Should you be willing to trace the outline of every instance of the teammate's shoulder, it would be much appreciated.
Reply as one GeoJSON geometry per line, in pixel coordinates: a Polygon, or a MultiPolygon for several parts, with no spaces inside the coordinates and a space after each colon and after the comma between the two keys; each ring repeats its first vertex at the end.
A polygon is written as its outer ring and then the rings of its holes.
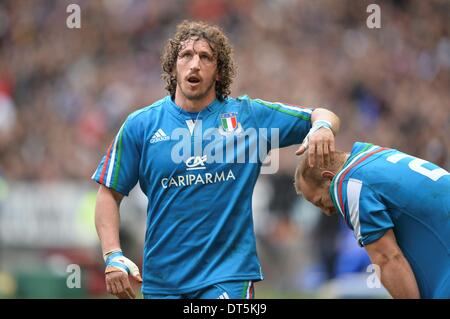
{"type": "Polygon", "coordinates": [[[381,147],[377,145],[371,143],[365,142],[360,142],[358,141],[353,144],[352,148],[348,162],[351,162],[353,167],[356,166],[361,166],[366,164],[376,158],[379,154],[381,152],[389,149],[381,147]]]}
{"type": "Polygon", "coordinates": [[[376,161],[381,153],[389,150],[374,144],[365,142],[355,142],[353,146],[349,157],[344,164],[338,175],[340,181],[345,184],[350,180],[361,180],[365,185],[368,184],[376,183],[376,180],[382,178],[385,174],[384,170],[380,170],[380,166],[379,161],[376,161]],[[371,163],[377,163],[374,165],[371,163]]]}
{"type": "Polygon", "coordinates": [[[144,117],[151,116],[152,114],[161,110],[163,105],[166,101],[167,97],[165,97],[155,102],[150,105],[140,108],[131,113],[128,117],[127,120],[132,120],[144,117]]]}
{"type": "Polygon", "coordinates": [[[377,148],[378,146],[371,143],[359,141],[357,141],[353,144],[351,153],[354,154],[355,154],[367,151],[371,149],[377,148]]]}

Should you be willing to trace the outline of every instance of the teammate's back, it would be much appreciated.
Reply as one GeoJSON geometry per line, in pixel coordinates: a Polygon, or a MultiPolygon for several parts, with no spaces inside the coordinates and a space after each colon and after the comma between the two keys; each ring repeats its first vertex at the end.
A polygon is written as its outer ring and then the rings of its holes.
{"type": "MultiPolygon", "coordinates": [[[[361,222],[361,231],[368,233],[362,228],[372,228],[371,223],[378,224],[381,218],[385,224],[392,223],[398,244],[414,271],[422,296],[428,298],[450,297],[450,174],[436,165],[393,149],[387,149],[373,155],[353,168],[347,177],[362,181],[367,192],[372,193],[374,197],[364,200],[376,202],[368,216],[360,216],[361,222]],[[386,213],[386,217],[379,217],[386,213]]],[[[360,146],[365,144],[357,143],[354,148],[360,146]]]]}

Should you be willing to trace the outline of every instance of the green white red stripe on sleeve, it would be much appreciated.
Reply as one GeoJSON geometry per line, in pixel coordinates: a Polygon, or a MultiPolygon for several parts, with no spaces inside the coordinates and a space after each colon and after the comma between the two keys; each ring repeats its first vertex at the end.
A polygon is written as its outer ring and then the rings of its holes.
{"type": "Polygon", "coordinates": [[[106,187],[115,189],[117,187],[118,179],[120,168],[120,164],[122,152],[122,140],[123,130],[125,122],[120,129],[112,143],[110,145],[107,152],[103,165],[98,167],[92,178],[96,180],[101,184],[105,185],[106,187]]]}

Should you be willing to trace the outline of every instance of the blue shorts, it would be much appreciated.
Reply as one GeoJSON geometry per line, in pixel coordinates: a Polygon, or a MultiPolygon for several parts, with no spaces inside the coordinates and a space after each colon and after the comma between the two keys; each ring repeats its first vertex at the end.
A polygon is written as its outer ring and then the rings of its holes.
{"type": "Polygon", "coordinates": [[[252,281],[231,281],[229,282],[224,282],[212,285],[196,291],[190,293],[182,294],[144,294],[144,299],[254,299],[254,285],[252,281]]]}

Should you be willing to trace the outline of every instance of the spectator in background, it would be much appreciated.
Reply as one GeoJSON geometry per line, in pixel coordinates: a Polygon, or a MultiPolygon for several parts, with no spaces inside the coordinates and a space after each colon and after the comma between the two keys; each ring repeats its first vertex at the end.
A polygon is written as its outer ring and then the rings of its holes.
{"type": "Polygon", "coordinates": [[[352,136],[404,149],[431,160],[434,151],[443,152],[444,167],[449,167],[450,131],[449,101],[450,97],[450,28],[446,13],[449,9],[445,0],[382,3],[383,24],[381,29],[367,29],[366,24],[366,3],[349,1],[322,1],[313,5],[303,1],[275,2],[268,5],[264,2],[231,0],[191,1],[132,1],[111,5],[106,2],[84,3],[82,7],[82,28],[70,30],[61,25],[66,3],[34,1],[19,2],[8,0],[0,3],[0,77],[9,79],[11,90],[7,95],[14,106],[12,111],[9,103],[0,112],[12,120],[2,126],[17,122],[7,147],[3,147],[0,162],[9,180],[57,180],[66,178],[81,180],[92,170],[92,163],[100,154],[98,150],[112,139],[116,125],[123,121],[126,114],[163,93],[159,65],[160,45],[168,31],[182,18],[210,19],[224,26],[239,53],[237,60],[241,76],[232,88],[238,95],[244,92],[270,100],[282,95],[289,101],[303,101],[303,105],[332,105],[347,123],[338,142],[349,148],[352,136]],[[427,143],[443,135],[441,151],[427,143]],[[271,78],[270,82],[261,83],[260,78],[271,78]],[[180,12],[187,12],[187,16],[180,17],[180,12]],[[282,71],[283,77],[273,77],[282,71]]]}
{"type": "Polygon", "coordinates": [[[16,126],[17,115],[16,112],[16,108],[13,101],[11,97],[11,93],[6,82],[0,79],[0,150],[8,144],[13,137],[14,130],[16,126]]]}

